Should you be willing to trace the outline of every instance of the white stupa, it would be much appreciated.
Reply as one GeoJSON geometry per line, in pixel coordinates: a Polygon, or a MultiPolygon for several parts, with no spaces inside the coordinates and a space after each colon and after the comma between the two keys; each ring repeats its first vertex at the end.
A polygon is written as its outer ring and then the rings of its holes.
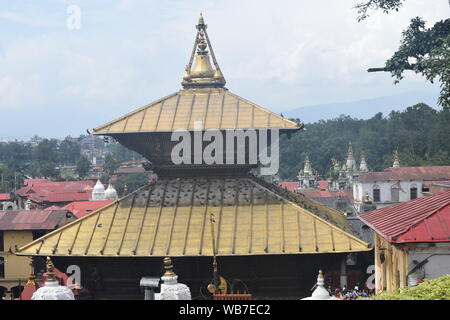
{"type": "Polygon", "coordinates": [[[33,294],[31,299],[34,300],[75,300],[73,292],[66,286],[61,286],[55,277],[54,266],[52,262],[48,256],[46,265],[47,269],[47,278],[45,282],[45,285],[36,290],[33,294]]]}
{"type": "Polygon", "coordinates": [[[108,187],[105,192],[105,200],[114,200],[118,199],[118,195],[117,192],[114,187],[110,184],[109,183],[108,187]]]}
{"type": "Polygon", "coordinates": [[[102,184],[100,180],[97,180],[97,182],[94,187],[92,193],[92,200],[96,201],[99,200],[105,200],[105,188],[103,184],[102,184]]]}
{"type": "Polygon", "coordinates": [[[191,300],[191,294],[190,290],[188,286],[177,281],[178,277],[174,272],[172,262],[168,256],[163,259],[165,272],[161,279],[164,282],[161,285],[160,293],[155,296],[155,300],[191,300]]]}
{"type": "Polygon", "coordinates": [[[324,278],[321,270],[319,270],[319,274],[317,278],[317,283],[316,288],[313,292],[311,296],[306,298],[300,299],[303,300],[342,300],[332,296],[331,296],[327,289],[324,286],[324,278]]]}
{"type": "Polygon", "coordinates": [[[362,172],[367,172],[369,171],[367,165],[365,157],[365,154],[363,153],[362,152],[361,157],[359,171],[362,172]]]}

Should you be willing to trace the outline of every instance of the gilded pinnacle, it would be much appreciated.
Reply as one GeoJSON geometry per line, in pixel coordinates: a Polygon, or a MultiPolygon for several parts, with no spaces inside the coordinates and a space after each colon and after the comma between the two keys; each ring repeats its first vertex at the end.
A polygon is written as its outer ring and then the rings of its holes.
{"type": "Polygon", "coordinates": [[[202,13],[200,13],[200,15],[197,27],[198,30],[202,29],[206,29],[207,27],[207,25],[205,25],[203,15],[202,17],[202,13]]]}
{"type": "Polygon", "coordinates": [[[171,277],[176,276],[176,275],[173,270],[173,267],[172,262],[170,257],[165,257],[163,260],[164,269],[165,271],[163,275],[163,276],[167,277],[171,277]]]}
{"type": "Polygon", "coordinates": [[[49,256],[47,256],[46,267],[47,282],[48,281],[56,281],[55,276],[54,268],[55,268],[49,256]]]}
{"type": "Polygon", "coordinates": [[[185,70],[182,83],[183,89],[212,88],[222,88],[226,82],[215,57],[207,31],[206,32],[207,26],[204,21],[202,14],[200,14],[199,22],[196,26],[197,31],[191,56],[185,70]],[[210,58],[212,58],[213,65],[212,66],[210,58]]]}

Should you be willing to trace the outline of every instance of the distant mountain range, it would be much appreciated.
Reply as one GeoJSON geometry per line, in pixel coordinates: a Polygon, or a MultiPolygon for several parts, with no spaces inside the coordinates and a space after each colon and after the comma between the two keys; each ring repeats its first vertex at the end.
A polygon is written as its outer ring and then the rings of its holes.
{"type": "Polygon", "coordinates": [[[437,95],[429,93],[406,93],[400,95],[379,97],[375,98],[348,102],[314,105],[301,107],[288,111],[283,112],[284,117],[291,118],[298,118],[304,123],[309,123],[336,118],[343,114],[351,116],[353,118],[368,119],[381,111],[385,117],[393,110],[397,111],[403,110],[410,106],[420,103],[424,103],[434,108],[438,108],[437,101],[437,95]]]}

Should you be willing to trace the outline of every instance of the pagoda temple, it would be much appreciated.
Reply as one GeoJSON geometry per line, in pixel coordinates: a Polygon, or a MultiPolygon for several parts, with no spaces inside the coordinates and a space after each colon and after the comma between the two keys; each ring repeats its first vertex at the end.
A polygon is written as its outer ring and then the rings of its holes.
{"type": "Polygon", "coordinates": [[[49,256],[60,269],[72,264],[80,265],[82,272],[82,285],[92,294],[92,298],[143,298],[137,285],[142,276],[160,275],[162,257],[169,256],[176,262],[177,273],[190,288],[194,299],[202,296],[202,290],[212,277],[212,256],[216,253],[220,274],[231,283],[235,279],[240,279],[254,297],[305,296],[313,284],[310,275],[320,268],[336,272],[337,286],[342,278],[342,266],[348,254],[371,250],[369,245],[355,236],[341,213],[308,199],[300,194],[294,194],[266,181],[252,173],[261,161],[253,162],[253,153],[262,151],[261,137],[266,137],[271,147],[278,142],[276,135],[300,130],[303,125],[286,119],[232,93],[225,86],[226,81],[216,59],[203,17],[200,17],[192,53],[182,79],[182,89],[92,130],[92,134],[112,137],[126,147],[139,153],[150,161],[144,166],[158,174],[158,179],[114,202],[42,237],[19,249],[18,255],[49,256]],[[227,139],[213,153],[216,161],[212,164],[198,156],[210,145],[204,137],[199,147],[195,144],[196,136],[213,132],[224,134],[243,129],[247,135],[243,146],[227,139]],[[183,163],[175,163],[172,157],[180,139],[173,139],[173,134],[177,133],[193,142],[182,153],[183,163]],[[245,143],[251,139],[252,131],[256,132],[258,144],[255,148],[245,143]],[[211,222],[215,227],[214,240],[210,232],[211,222]],[[237,162],[243,147],[242,162],[237,162]]]}

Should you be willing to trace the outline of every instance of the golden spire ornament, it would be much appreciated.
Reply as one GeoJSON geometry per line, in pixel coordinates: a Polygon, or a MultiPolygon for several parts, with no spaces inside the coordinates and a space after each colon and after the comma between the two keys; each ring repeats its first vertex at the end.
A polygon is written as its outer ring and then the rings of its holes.
{"type": "Polygon", "coordinates": [[[54,265],[49,256],[47,256],[46,265],[46,269],[47,281],[56,281],[54,269],[55,269],[54,265]]]}
{"type": "Polygon", "coordinates": [[[164,269],[165,271],[163,275],[165,277],[172,277],[176,276],[176,275],[173,270],[173,265],[170,257],[165,257],[163,260],[164,269]]]}
{"type": "Polygon", "coordinates": [[[204,21],[202,14],[200,14],[199,20],[196,26],[197,31],[192,52],[183,77],[182,85],[184,89],[203,88],[223,88],[226,82],[218,64],[208,35],[207,30],[207,26],[204,21]],[[214,67],[211,65],[210,56],[211,56],[214,67]],[[192,69],[192,65],[195,59],[194,67],[192,69]]]}

